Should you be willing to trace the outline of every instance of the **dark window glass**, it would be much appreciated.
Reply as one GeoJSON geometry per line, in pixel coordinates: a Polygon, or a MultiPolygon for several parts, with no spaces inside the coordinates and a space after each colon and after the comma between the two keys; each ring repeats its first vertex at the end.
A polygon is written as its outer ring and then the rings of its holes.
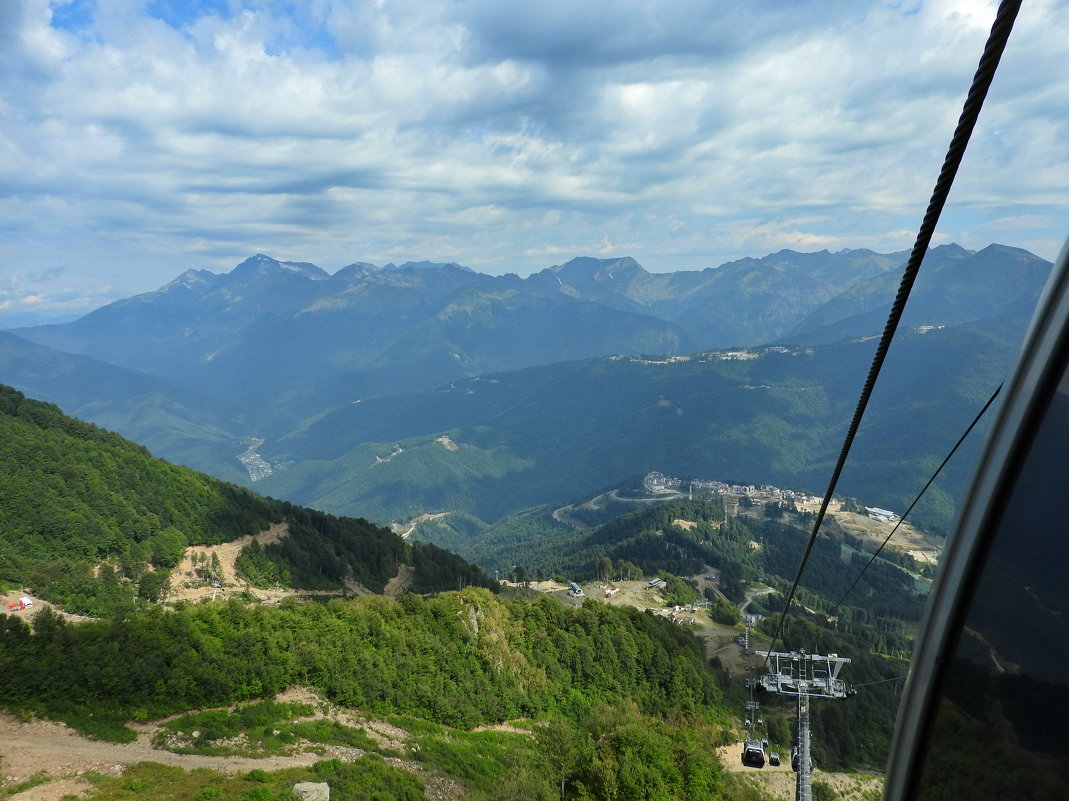
{"type": "Polygon", "coordinates": [[[950,655],[939,680],[937,705],[916,794],[920,799],[955,801],[997,799],[1069,799],[1069,589],[1069,379],[1064,372],[1007,494],[986,543],[979,543],[983,560],[969,584],[958,589],[969,598],[963,622],[952,635],[950,655]]]}

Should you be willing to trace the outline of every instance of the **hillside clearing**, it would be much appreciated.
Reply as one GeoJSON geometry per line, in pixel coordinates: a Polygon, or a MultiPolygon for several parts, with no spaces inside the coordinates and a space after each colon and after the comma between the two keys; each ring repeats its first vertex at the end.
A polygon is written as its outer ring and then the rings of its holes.
{"type": "Polygon", "coordinates": [[[369,595],[371,591],[351,578],[345,582],[345,593],[340,590],[311,590],[295,588],[276,588],[264,589],[253,587],[246,582],[236,572],[235,563],[243,548],[254,542],[262,546],[277,543],[289,535],[289,525],[284,522],[273,525],[265,531],[220,544],[203,546],[191,546],[187,548],[172,580],[172,589],[168,597],[168,601],[198,601],[208,599],[224,599],[231,595],[249,593],[261,602],[276,603],[285,597],[319,595],[369,595]],[[197,577],[193,559],[211,559],[213,554],[217,556],[221,566],[222,576],[219,588],[197,577]]]}
{"type": "MultiPolygon", "coordinates": [[[[774,797],[786,801],[794,801],[796,790],[796,774],[791,770],[789,753],[778,768],[767,764],[759,770],[741,765],[742,740],[736,743],[716,749],[726,771],[746,776],[747,780],[774,797]]],[[[813,773],[813,782],[826,784],[836,791],[841,801],[874,801],[882,796],[883,780],[880,776],[858,774],[830,773],[822,771],[817,767],[813,773]]]]}

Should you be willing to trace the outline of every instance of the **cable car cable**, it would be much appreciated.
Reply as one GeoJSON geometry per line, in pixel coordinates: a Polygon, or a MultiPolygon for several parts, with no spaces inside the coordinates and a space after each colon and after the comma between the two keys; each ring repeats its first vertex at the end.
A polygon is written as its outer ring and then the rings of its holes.
{"type": "Polygon", "coordinates": [[[857,684],[852,684],[853,688],[865,687],[895,681],[903,681],[909,676],[903,675],[874,681],[857,684]]]}
{"type": "Polygon", "coordinates": [[[829,613],[829,617],[833,617],[884,548],[931,485],[995,400],[1001,391],[1003,384],[999,385],[949,452],[940,465],[939,465],[896,524],[844,594],[829,613]]]}
{"type": "Polygon", "coordinates": [[[904,272],[838,459],[778,623],[769,651],[773,650],[781,632],[784,622],[850,450],[905,306],[964,154],[1021,5],[1021,0],[1004,0],[1000,5],[966,99],[904,272]]]}

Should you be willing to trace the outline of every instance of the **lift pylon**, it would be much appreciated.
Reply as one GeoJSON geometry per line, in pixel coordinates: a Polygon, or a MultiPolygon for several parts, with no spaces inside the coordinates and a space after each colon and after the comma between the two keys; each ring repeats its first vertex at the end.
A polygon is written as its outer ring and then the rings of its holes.
{"type": "Polygon", "coordinates": [[[811,784],[812,762],[810,745],[811,741],[809,725],[809,699],[814,698],[846,698],[848,693],[845,683],[837,676],[843,665],[849,663],[851,659],[833,654],[825,655],[809,654],[804,651],[780,652],[766,652],[766,663],[770,669],[758,680],[761,688],[769,692],[795,696],[797,700],[797,720],[796,741],[792,751],[792,767],[796,772],[796,801],[811,801],[812,795],[811,784]]]}

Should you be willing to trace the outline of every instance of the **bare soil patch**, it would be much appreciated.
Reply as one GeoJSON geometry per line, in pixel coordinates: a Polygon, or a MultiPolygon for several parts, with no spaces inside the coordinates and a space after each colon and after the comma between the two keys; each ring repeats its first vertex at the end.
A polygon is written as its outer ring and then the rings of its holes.
{"type": "MultiPolygon", "coordinates": [[[[149,760],[186,769],[207,768],[230,775],[257,769],[268,771],[310,765],[320,760],[335,758],[351,762],[367,753],[363,749],[337,746],[316,746],[314,751],[298,745],[291,753],[260,758],[237,756],[209,756],[172,753],[152,746],[153,738],[160,729],[158,723],[130,724],[139,734],[135,742],[120,744],[89,740],[62,723],[36,719],[24,720],[0,711],[0,787],[16,785],[39,773],[47,774],[53,779],[10,797],[16,801],[58,801],[68,794],[87,795],[93,786],[80,777],[88,770],[111,776],[121,775],[128,766],[149,760]]],[[[317,710],[309,719],[324,718],[365,730],[380,746],[405,753],[410,734],[384,721],[367,718],[331,704],[308,687],[293,687],[275,697],[278,701],[308,703],[317,710]]],[[[429,773],[417,763],[397,757],[385,757],[388,763],[420,775],[426,783],[426,797],[432,801],[457,801],[467,796],[464,787],[455,780],[429,773]]]]}
{"type": "MultiPolygon", "coordinates": [[[[790,767],[790,757],[788,753],[780,766],[776,767],[767,764],[759,769],[743,766],[741,762],[742,741],[716,749],[726,771],[746,774],[749,780],[774,797],[786,801],[795,801],[796,775],[790,767]]],[[[812,775],[813,782],[823,782],[836,790],[843,801],[866,801],[881,798],[884,779],[878,776],[822,772],[817,766],[812,775]]]]}
{"type": "MultiPolygon", "coordinates": [[[[888,543],[886,548],[910,555],[919,562],[936,564],[942,555],[944,539],[915,528],[908,523],[901,523],[888,543]]],[[[884,541],[894,528],[896,524],[879,521],[862,514],[833,510],[830,506],[825,519],[831,523],[833,528],[849,534],[877,547],[884,541]]],[[[811,504],[798,503],[798,508],[802,511],[818,512],[820,503],[816,502],[811,504]]]]}
{"type": "MultiPolygon", "coordinates": [[[[295,766],[312,764],[316,761],[333,756],[352,759],[363,753],[357,749],[325,746],[326,755],[307,752],[259,759],[246,757],[217,757],[177,754],[153,748],[150,742],[158,727],[154,725],[138,726],[138,738],[135,742],[118,744],[87,739],[61,723],[35,719],[25,721],[5,713],[0,713],[0,744],[4,785],[17,784],[40,772],[59,778],[72,778],[91,770],[107,775],[120,776],[127,766],[145,761],[153,761],[188,769],[205,767],[231,774],[259,768],[268,771],[295,766]]],[[[43,793],[51,783],[35,788],[43,793]]],[[[61,796],[41,795],[41,799],[61,796]]]]}
{"type": "Polygon", "coordinates": [[[86,797],[95,789],[93,785],[84,779],[72,778],[54,780],[28,789],[10,796],[8,801],[52,801],[70,795],[77,797],[86,797]]]}
{"type": "Polygon", "coordinates": [[[393,598],[408,589],[414,579],[415,571],[411,566],[403,565],[399,565],[398,571],[397,575],[388,581],[384,588],[383,593],[386,597],[393,598]]]}
{"type": "Polygon", "coordinates": [[[407,540],[411,535],[420,523],[439,519],[447,516],[451,512],[442,512],[438,513],[430,513],[422,514],[412,519],[406,523],[391,523],[390,528],[394,533],[407,540]]]}
{"type": "MultiPolygon", "coordinates": [[[[245,536],[229,542],[206,546],[189,546],[172,579],[172,589],[168,597],[168,601],[198,601],[206,599],[223,599],[239,593],[247,593],[264,603],[277,603],[285,597],[317,595],[342,595],[340,590],[311,590],[295,588],[277,588],[263,589],[252,587],[237,575],[235,563],[242,549],[253,542],[265,546],[279,542],[289,534],[288,523],[279,523],[258,534],[245,536]],[[194,554],[199,558],[206,556],[210,559],[213,553],[218,557],[222,572],[221,586],[216,587],[196,576],[193,564],[194,554]]],[[[372,594],[370,590],[352,579],[345,582],[345,591],[353,595],[363,595],[372,594]]]]}
{"type": "Polygon", "coordinates": [[[259,590],[250,587],[237,576],[235,566],[236,559],[244,547],[255,541],[262,546],[276,543],[289,534],[288,523],[279,523],[258,534],[245,536],[229,542],[213,545],[188,547],[172,579],[172,592],[168,595],[169,600],[197,601],[206,598],[224,597],[235,592],[249,592],[262,600],[276,600],[294,591],[259,590]],[[222,572],[221,587],[216,588],[198,578],[195,574],[193,562],[194,554],[199,558],[206,556],[210,559],[213,553],[218,557],[222,572]]]}

